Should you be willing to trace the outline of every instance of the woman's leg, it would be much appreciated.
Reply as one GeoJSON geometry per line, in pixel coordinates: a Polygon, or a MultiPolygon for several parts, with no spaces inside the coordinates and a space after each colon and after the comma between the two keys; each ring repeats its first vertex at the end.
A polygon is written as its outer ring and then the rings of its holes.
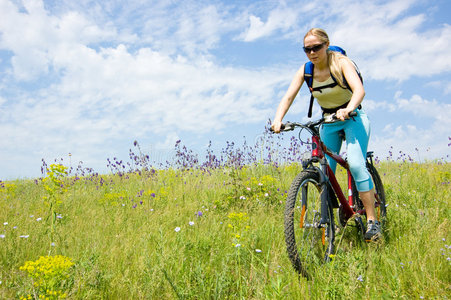
{"type": "Polygon", "coordinates": [[[370,132],[369,121],[365,113],[360,110],[358,116],[353,120],[348,120],[345,130],[348,156],[348,162],[363,204],[366,210],[367,220],[376,220],[376,216],[374,204],[375,200],[374,193],[374,185],[371,176],[366,167],[366,155],[369,139],[370,132]]]}
{"type": "MultiPolygon", "coordinates": [[[[339,153],[342,144],[342,140],[339,135],[339,131],[343,129],[343,124],[340,122],[330,124],[324,124],[320,129],[320,133],[321,139],[328,149],[335,153],[339,153]]],[[[337,162],[330,158],[326,153],[326,158],[333,172],[335,173],[336,169],[337,162]]]]}

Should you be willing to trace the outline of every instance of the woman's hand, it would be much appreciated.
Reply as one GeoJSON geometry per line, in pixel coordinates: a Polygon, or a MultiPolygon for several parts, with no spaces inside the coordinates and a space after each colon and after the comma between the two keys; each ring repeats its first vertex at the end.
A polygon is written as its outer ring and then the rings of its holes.
{"type": "Polygon", "coordinates": [[[347,108],[342,108],[344,109],[340,109],[336,112],[336,116],[339,120],[344,121],[347,119],[349,119],[349,113],[353,111],[347,108]]]}
{"type": "Polygon", "coordinates": [[[274,121],[271,126],[271,127],[275,134],[276,133],[280,133],[281,128],[281,124],[283,124],[279,121],[274,121]]]}

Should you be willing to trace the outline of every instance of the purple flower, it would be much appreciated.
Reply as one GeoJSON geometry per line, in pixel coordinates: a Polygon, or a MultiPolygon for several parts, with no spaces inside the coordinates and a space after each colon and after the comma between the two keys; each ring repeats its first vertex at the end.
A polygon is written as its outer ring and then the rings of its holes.
{"type": "Polygon", "coordinates": [[[199,210],[196,214],[197,217],[199,217],[203,216],[203,213],[200,211],[199,210]]]}

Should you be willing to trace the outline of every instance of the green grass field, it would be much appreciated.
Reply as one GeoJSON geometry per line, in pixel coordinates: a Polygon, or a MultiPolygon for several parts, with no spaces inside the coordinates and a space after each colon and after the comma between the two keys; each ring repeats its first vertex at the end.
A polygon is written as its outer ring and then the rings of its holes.
{"type": "Polygon", "coordinates": [[[390,161],[377,163],[377,167],[385,186],[388,218],[384,239],[378,244],[366,244],[357,240],[352,228],[346,229],[338,254],[332,262],[322,266],[310,281],[300,278],[294,271],[287,256],[283,230],[284,203],[289,184],[302,167],[295,164],[276,167],[262,164],[241,168],[228,167],[190,170],[172,169],[109,175],[58,176],[45,180],[20,180],[0,183],[0,299],[28,298],[109,299],[403,299],[447,299],[451,297],[451,221],[450,198],[451,164],[440,162],[419,163],[390,161]],[[37,264],[38,258],[59,255],[71,263],[64,265],[62,260],[37,264]]]}

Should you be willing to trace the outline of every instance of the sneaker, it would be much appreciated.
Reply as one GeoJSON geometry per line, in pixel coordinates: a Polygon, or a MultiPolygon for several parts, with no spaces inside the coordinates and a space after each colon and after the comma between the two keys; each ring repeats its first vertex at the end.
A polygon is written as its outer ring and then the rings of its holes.
{"type": "Polygon", "coordinates": [[[367,222],[367,230],[364,237],[367,242],[377,240],[381,235],[380,221],[374,220],[376,221],[370,220],[367,222]]]}

